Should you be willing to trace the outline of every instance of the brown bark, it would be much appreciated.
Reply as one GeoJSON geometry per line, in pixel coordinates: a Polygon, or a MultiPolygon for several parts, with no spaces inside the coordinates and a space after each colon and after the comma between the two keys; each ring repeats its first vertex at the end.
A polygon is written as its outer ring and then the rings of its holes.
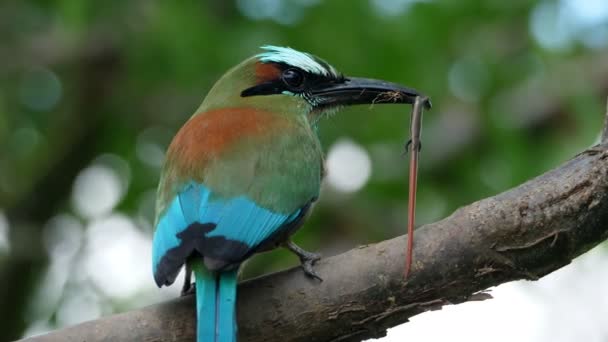
{"type": "MultiPolygon", "coordinates": [[[[241,341],[359,341],[367,338],[383,336],[387,328],[407,321],[408,317],[449,304],[490,297],[479,291],[516,279],[535,280],[565,265],[608,237],[608,144],[604,143],[583,152],[561,166],[518,187],[459,209],[450,216],[438,222],[421,227],[416,234],[413,271],[406,282],[403,277],[405,236],[354,249],[340,255],[322,260],[316,268],[325,282],[319,283],[306,278],[298,267],[244,282],[240,285],[238,311],[241,341]]],[[[102,318],[41,336],[22,340],[29,342],[66,341],[194,341],[195,319],[193,297],[185,297],[137,310],[102,318]]]]}

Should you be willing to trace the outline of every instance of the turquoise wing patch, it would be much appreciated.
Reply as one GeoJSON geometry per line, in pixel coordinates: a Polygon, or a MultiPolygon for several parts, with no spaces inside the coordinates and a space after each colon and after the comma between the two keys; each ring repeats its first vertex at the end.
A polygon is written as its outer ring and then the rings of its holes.
{"type": "Polygon", "coordinates": [[[158,221],[153,241],[153,273],[158,286],[172,284],[182,265],[192,253],[197,252],[205,258],[213,259],[223,265],[239,263],[260,245],[280,232],[303,215],[304,209],[299,209],[290,214],[277,213],[259,206],[253,201],[245,196],[222,199],[213,198],[211,191],[202,184],[190,183],[175,197],[166,211],[158,221]]]}

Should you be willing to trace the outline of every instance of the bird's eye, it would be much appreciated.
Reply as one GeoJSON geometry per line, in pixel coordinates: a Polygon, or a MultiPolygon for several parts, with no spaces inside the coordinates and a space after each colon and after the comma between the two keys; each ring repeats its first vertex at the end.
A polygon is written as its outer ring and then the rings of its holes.
{"type": "Polygon", "coordinates": [[[282,77],[283,82],[288,86],[294,88],[298,88],[302,86],[304,82],[304,77],[303,73],[295,69],[288,69],[283,72],[282,77]]]}

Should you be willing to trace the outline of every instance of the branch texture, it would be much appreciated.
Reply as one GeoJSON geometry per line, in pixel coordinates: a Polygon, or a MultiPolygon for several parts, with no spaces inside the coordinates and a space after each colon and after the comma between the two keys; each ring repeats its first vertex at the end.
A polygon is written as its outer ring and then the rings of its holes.
{"type": "MultiPolygon", "coordinates": [[[[405,236],[354,249],[340,255],[322,260],[316,268],[325,281],[321,283],[307,279],[298,267],[244,282],[239,287],[239,334],[242,341],[358,341],[368,338],[384,336],[387,328],[403,323],[416,314],[469,300],[489,298],[489,294],[479,293],[489,287],[517,279],[535,280],[565,265],[608,237],[608,145],[601,144],[585,151],[563,165],[516,188],[461,208],[445,219],[419,228],[416,236],[413,269],[407,281],[403,279],[405,236]]],[[[111,316],[22,341],[30,342],[65,341],[194,341],[195,305],[192,297],[185,297],[139,310],[111,316]]]]}

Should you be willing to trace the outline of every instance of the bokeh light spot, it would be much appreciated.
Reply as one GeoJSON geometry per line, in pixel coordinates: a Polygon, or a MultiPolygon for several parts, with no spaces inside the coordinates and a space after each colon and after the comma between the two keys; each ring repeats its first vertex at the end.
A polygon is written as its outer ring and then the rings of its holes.
{"type": "Polygon", "coordinates": [[[535,40],[545,49],[559,51],[568,49],[573,46],[573,42],[577,40],[592,48],[601,48],[607,46],[608,42],[605,38],[608,34],[607,30],[608,20],[608,3],[604,0],[562,0],[557,2],[544,1],[538,4],[533,10],[530,17],[530,30],[535,40]]]}
{"type": "Polygon", "coordinates": [[[371,0],[371,4],[373,8],[379,15],[384,16],[397,16],[402,14],[409,10],[412,5],[419,2],[427,2],[431,0],[371,0]]]}
{"type": "Polygon", "coordinates": [[[472,103],[477,102],[485,89],[487,85],[488,77],[485,67],[480,59],[476,58],[463,58],[463,59],[456,61],[451,67],[448,74],[448,80],[450,91],[462,101],[472,103]]]}
{"type": "Polygon", "coordinates": [[[13,155],[20,158],[24,158],[28,156],[35,151],[36,148],[41,141],[41,135],[39,131],[32,126],[28,125],[24,125],[15,131],[12,135],[10,144],[13,155]]]}
{"type": "Polygon", "coordinates": [[[244,15],[253,19],[261,19],[270,18],[274,16],[278,15],[281,5],[281,0],[238,0],[237,5],[244,15]]]}
{"type": "Polygon", "coordinates": [[[298,22],[302,17],[305,7],[311,6],[315,4],[315,1],[306,1],[302,0],[298,1],[268,0],[237,0],[237,7],[242,14],[250,19],[259,20],[270,19],[280,24],[287,25],[292,25],[298,22]]]}
{"type": "Polygon", "coordinates": [[[100,216],[110,212],[118,203],[122,197],[123,191],[120,178],[114,170],[105,166],[95,165],[82,170],[75,180],[72,197],[73,204],[77,213],[86,218],[92,218],[100,216]]]}
{"type": "Polygon", "coordinates": [[[113,154],[102,154],[94,160],[93,164],[103,166],[109,167],[117,175],[121,185],[121,195],[126,194],[131,180],[131,169],[128,162],[124,159],[117,155],[113,154]]]}
{"type": "Polygon", "coordinates": [[[8,252],[10,248],[9,231],[9,223],[7,218],[4,213],[0,210],[0,252],[8,252]]]}
{"type": "Polygon", "coordinates": [[[578,0],[562,0],[562,2],[571,13],[581,22],[588,26],[606,24],[608,21],[608,3],[604,0],[586,0],[582,1],[578,0]]]}
{"type": "Polygon", "coordinates": [[[29,337],[43,334],[53,330],[54,326],[46,319],[43,319],[36,321],[29,325],[22,337],[25,338],[29,337]]]}
{"type": "Polygon", "coordinates": [[[345,192],[353,192],[362,188],[367,182],[371,175],[371,161],[368,152],[361,146],[348,139],[340,139],[329,149],[326,160],[328,171],[327,180],[328,184],[338,191],[345,192]]]}
{"type": "Polygon", "coordinates": [[[66,260],[72,258],[78,251],[82,243],[83,233],[83,228],[78,219],[73,216],[66,214],[61,214],[52,218],[47,224],[43,232],[43,243],[52,260],[66,260]]]}
{"type": "Polygon", "coordinates": [[[58,310],[56,316],[58,326],[68,326],[73,325],[100,317],[102,313],[101,307],[98,296],[91,290],[86,287],[79,287],[76,291],[65,297],[58,310]]]}
{"type": "Polygon", "coordinates": [[[95,221],[88,227],[84,269],[91,280],[108,296],[118,298],[128,298],[147,285],[153,284],[151,266],[151,243],[150,238],[141,232],[127,216],[120,214],[114,214],[106,218],[95,221]]]}
{"type": "Polygon", "coordinates": [[[166,130],[155,127],[150,127],[141,132],[137,137],[136,146],[136,154],[139,160],[149,166],[156,168],[160,168],[165,158],[165,148],[160,144],[171,138],[166,138],[171,135],[166,130]]]}
{"type": "Polygon", "coordinates": [[[55,73],[48,69],[40,67],[36,67],[26,72],[23,77],[19,86],[19,96],[22,103],[27,108],[38,111],[47,111],[52,109],[59,101],[62,94],[62,87],[61,82],[55,73]]]}
{"type": "Polygon", "coordinates": [[[532,12],[530,19],[530,28],[532,35],[543,48],[554,50],[562,50],[568,48],[571,43],[573,33],[567,15],[558,3],[550,2],[542,2],[536,6],[532,12]]]}
{"type": "Polygon", "coordinates": [[[73,266],[83,241],[83,231],[81,223],[73,216],[66,214],[59,214],[50,219],[44,227],[42,239],[50,258],[50,264],[45,273],[43,280],[33,297],[32,303],[28,309],[28,315],[31,317],[48,317],[53,314],[61,301],[65,291],[69,279],[77,278],[78,272],[73,272],[73,266]]]}
{"type": "Polygon", "coordinates": [[[139,199],[138,203],[138,208],[137,213],[140,219],[146,223],[139,226],[141,227],[151,227],[154,221],[155,217],[156,198],[157,192],[156,187],[149,190],[144,192],[143,192],[139,199]]]}

